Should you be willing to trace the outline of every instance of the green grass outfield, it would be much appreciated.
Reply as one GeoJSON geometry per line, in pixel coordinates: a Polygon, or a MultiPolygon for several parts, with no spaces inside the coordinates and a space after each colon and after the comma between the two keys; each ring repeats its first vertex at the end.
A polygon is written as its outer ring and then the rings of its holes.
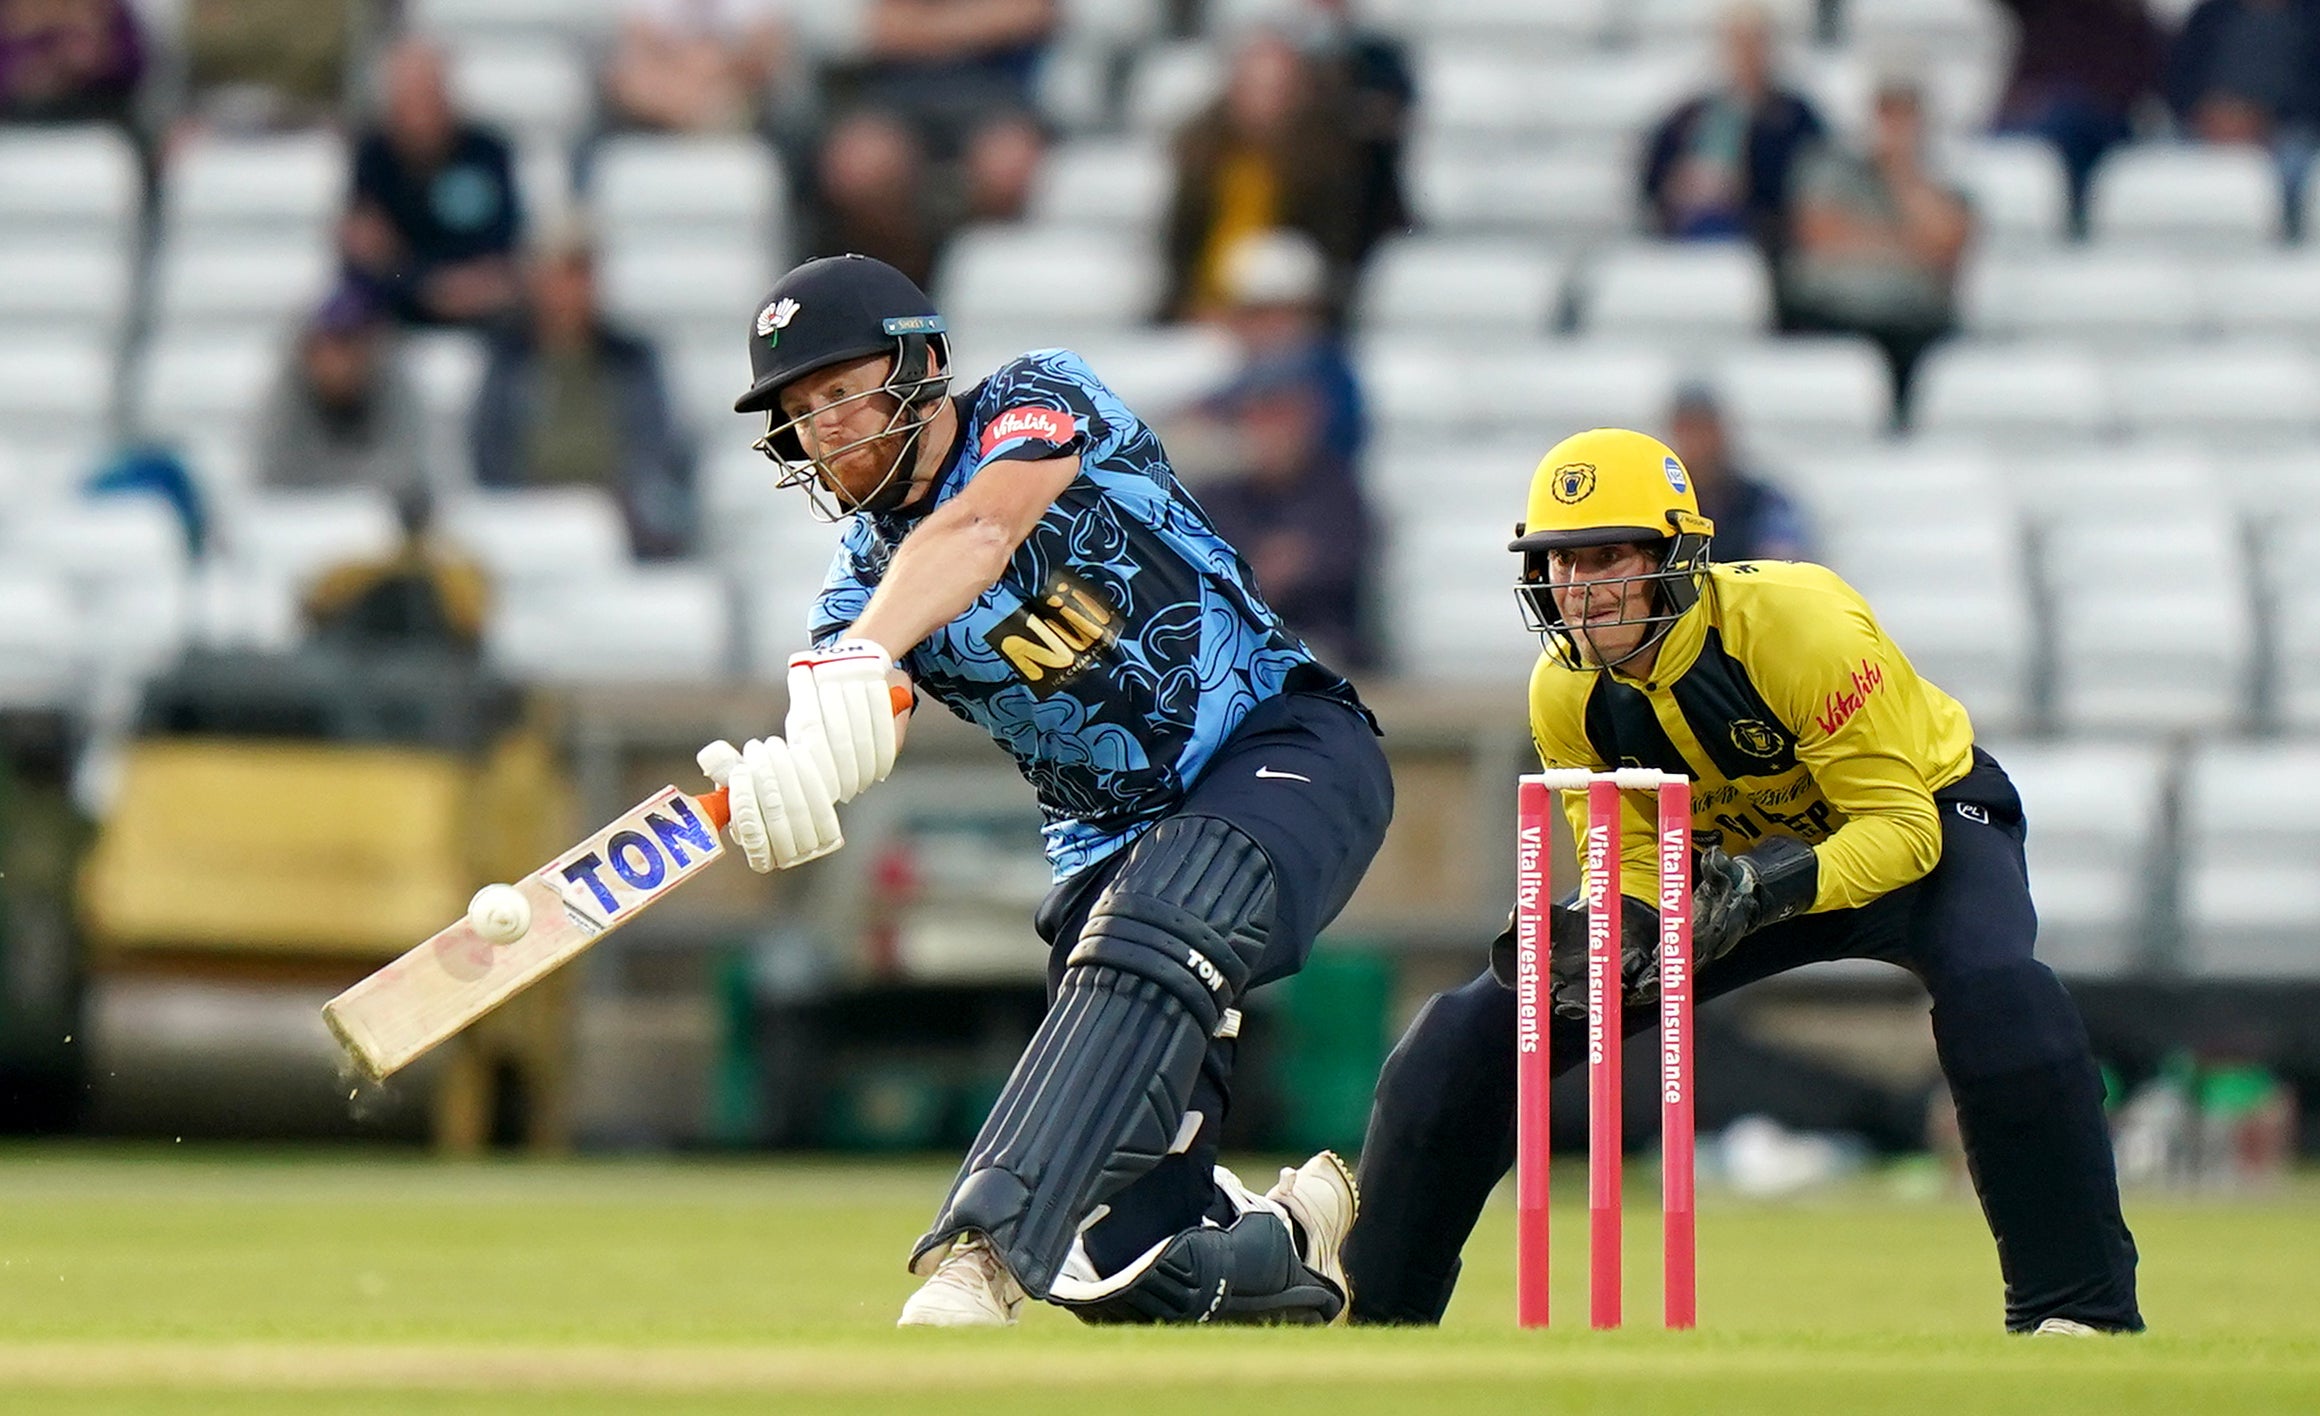
{"type": "MultiPolygon", "coordinates": [[[[1558,1328],[1525,1335],[1511,1326],[1511,1212],[1502,1193],[1471,1248],[1459,1298],[1443,1330],[1094,1330],[1042,1308],[1014,1332],[898,1333],[892,1318],[911,1285],[901,1261],[947,1176],[939,1167],[780,1160],[436,1164],[404,1152],[123,1149],[21,1145],[0,1149],[0,1411],[143,1413],[727,1412],[1134,1413],[1681,1412],[2206,1413],[2320,1411],[2320,1182],[2257,1200],[2131,1199],[2151,1335],[2101,1342],[2002,1338],[1993,1252],[1970,1198],[1903,1199],[1881,1184],[1779,1205],[1703,1197],[1700,1331],[1657,1332],[1656,1204],[1640,1184],[1632,1197],[1628,1331],[1584,1331],[1582,1214],[1559,1213],[1558,1328]]],[[[1557,1178],[1563,1201],[1582,1195],[1577,1173],[1557,1178]]]]}

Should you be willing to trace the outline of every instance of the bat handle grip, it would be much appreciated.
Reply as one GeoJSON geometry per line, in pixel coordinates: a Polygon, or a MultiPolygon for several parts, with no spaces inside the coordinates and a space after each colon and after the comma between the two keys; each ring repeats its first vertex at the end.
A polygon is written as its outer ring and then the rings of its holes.
{"type": "MultiPolygon", "coordinates": [[[[730,801],[728,788],[720,787],[697,798],[702,808],[719,830],[726,828],[730,821],[730,801]]],[[[911,689],[898,685],[890,687],[890,701],[893,712],[898,716],[911,710],[915,702],[915,695],[911,689]]]]}

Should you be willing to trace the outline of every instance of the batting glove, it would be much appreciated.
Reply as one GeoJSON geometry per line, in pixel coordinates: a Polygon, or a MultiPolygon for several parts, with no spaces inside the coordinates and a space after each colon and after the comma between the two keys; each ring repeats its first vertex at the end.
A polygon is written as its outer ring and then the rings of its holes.
{"type": "Polygon", "coordinates": [[[895,661],[881,645],[862,639],[841,639],[825,647],[791,655],[788,670],[789,709],[784,734],[797,750],[813,757],[839,801],[849,801],[893,770],[897,745],[889,676],[895,661]]]}
{"type": "Polygon", "coordinates": [[[702,748],[696,760],[706,776],[728,791],[729,835],[752,869],[761,873],[787,868],[836,852],[844,843],[835,808],[836,800],[812,755],[795,749],[780,738],[751,739],[738,750],[722,739],[702,748]]]}

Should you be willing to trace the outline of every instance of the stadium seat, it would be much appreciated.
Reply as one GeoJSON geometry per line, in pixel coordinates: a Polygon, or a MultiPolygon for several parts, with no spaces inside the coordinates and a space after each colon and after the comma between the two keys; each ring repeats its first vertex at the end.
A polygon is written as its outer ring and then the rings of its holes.
{"type": "Polygon", "coordinates": [[[2150,515],[2165,507],[2186,507],[2200,514],[2228,515],[2231,505],[2213,448],[2200,442],[2180,439],[2144,439],[2101,446],[2056,445],[2006,459],[2006,478],[1997,493],[2022,510],[2038,526],[2123,508],[2150,515]]]}
{"type": "Polygon", "coordinates": [[[80,687],[85,645],[73,597],[61,577],[43,570],[12,564],[0,568],[0,708],[61,708],[75,703],[80,687]]]}
{"type": "Polygon", "coordinates": [[[2269,718],[2283,728],[2307,731],[2320,730],[2320,576],[2313,571],[2320,563],[2320,515],[2313,501],[2276,497],[2267,504],[2248,508],[2260,551],[2261,586],[2272,611],[2270,658],[2272,680],[2269,718]]]}
{"type": "Polygon", "coordinates": [[[2182,262],[2157,253],[2090,248],[2045,254],[1992,251],[1971,258],[1961,279],[1961,324],[1970,334],[2153,341],[2185,339],[2200,327],[2203,309],[2190,271],[2182,262]]]}
{"type": "Polygon", "coordinates": [[[0,443],[9,444],[24,475],[52,467],[59,456],[91,452],[103,442],[113,397],[114,362],[108,347],[86,338],[52,337],[0,343],[0,443]]]}
{"type": "Polygon", "coordinates": [[[1967,54],[1988,61],[1994,61],[2010,33],[2001,13],[1981,0],[1848,0],[1840,9],[1843,37],[1850,47],[1887,61],[1941,55],[1967,54]]]}
{"type": "Polygon", "coordinates": [[[1127,129],[1149,141],[1165,143],[1175,132],[1221,93],[1225,76],[1225,58],[1216,48],[1203,40],[1170,40],[1147,46],[1136,56],[1126,80],[1123,106],[1127,129]]]}
{"type": "Polygon", "coordinates": [[[1152,139],[1127,136],[1074,138],[1055,145],[1041,163],[1030,202],[1029,219],[1039,226],[1092,226],[1146,234],[1158,231],[1167,211],[1174,178],[1166,146],[1152,139]]]}
{"type": "Polygon", "coordinates": [[[1417,87],[1425,97],[1414,116],[1419,134],[1472,143],[1530,141],[1612,144],[1631,142],[1703,77],[1692,57],[1678,50],[1651,49],[1532,53],[1475,45],[1428,44],[1417,54],[1417,87]]]}
{"type": "Polygon", "coordinates": [[[226,340],[196,331],[158,334],[145,345],[129,388],[133,426],[145,435],[207,446],[222,445],[240,450],[245,463],[254,432],[253,420],[286,359],[286,339],[243,331],[226,340]]]}
{"type": "MultiPolygon", "coordinates": [[[[1938,491],[1933,483],[1907,481],[1905,472],[1898,486],[1847,499],[1841,508],[1831,508],[1821,528],[1824,559],[1867,597],[1879,619],[1920,673],[1964,704],[1979,729],[2008,732],[2029,726],[2035,717],[2033,661],[2037,635],[2022,529],[2012,510],[1996,499],[1977,495],[1970,483],[1938,491]]],[[[1863,482],[1881,480],[1881,467],[1861,468],[1863,482]]]]}
{"type": "Polygon", "coordinates": [[[486,662],[518,681],[561,683],[702,684],[733,676],[731,632],[733,619],[726,585],[714,571],[693,566],[653,566],[620,573],[573,576],[551,586],[535,583],[512,585],[496,599],[486,628],[486,662]]]}
{"type": "Polygon", "coordinates": [[[739,361],[747,323],[755,314],[754,303],[778,277],[770,250],[761,244],[717,239],[694,241],[662,238],[649,241],[632,239],[608,246],[598,259],[598,284],[603,310],[628,328],[670,340],[724,341],[739,361]]]}
{"type": "Polygon", "coordinates": [[[755,137],[702,137],[623,134],[608,138],[599,148],[586,195],[607,253],[669,241],[760,251],[772,260],[789,251],[788,217],[781,162],[774,150],[755,137]]]}
{"type": "Polygon", "coordinates": [[[1381,518],[1391,527],[1413,519],[1448,516],[1470,522],[1485,522],[1494,515],[1509,528],[1521,517],[1530,479],[1549,445],[1534,438],[1498,437],[1471,441],[1428,437],[1380,440],[1364,459],[1364,485],[1381,518]]]}
{"type": "Polygon", "coordinates": [[[1641,228],[1634,161],[1614,146],[1601,143],[1482,145],[1431,133],[1413,142],[1404,168],[1410,201],[1426,232],[1444,236],[1489,235],[1537,243],[1542,237],[1556,246],[1581,246],[1634,234],[1641,228]]]}
{"type": "Polygon", "coordinates": [[[351,165],[345,143],[333,132],[311,131],[256,137],[212,137],[195,140],[176,154],[161,177],[164,245],[236,245],[255,238],[280,246],[329,248],[349,184],[351,165]]]}
{"type": "Polygon", "coordinates": [[[403,336],[398,356],[421,401],[428,424],[428,467],[433,484],[442,489],[463,488],[472,482],[470,420],[487,367],[488,355],[482,337],[464,330],[411,331],[403,336]]]}
{"type": "MultiPolygon", "coordinates": [[[[1593,45],[1610,36],[1618,26],[1619,5],[1613,0],[1372,0],[1362,12],[1371,22],[1418,40],[1481,43],[1542,49],[1593,45]]],[[[1226,16],[1270,6],[1276,16],[1282,9],[1277,0],[1227,0],[1222,9],[1226,16]]]]}
{"type": "Polygon", "coordinates": [[[1862,339],[1834,336],[1766,340],[1727,349],[1706,370],[1726,413],[1746,438],[1779,441],[1837,438],[1867,440],[1885,433],[1891,422],[1891,384],[1887,364],[1874,344],[1862,339]]]}
{"type": "Polygon", "coordinates": [[[2038,912],[2038,957],[2065,976],[2110,977],[2147,970],[2166,933],[2167,842],[2165,821],[2169,801],[2170,761],[2161,746],[2147,742],[2017,742],[1990,743],[1990,751],[2006,769],[2023,800],[2031,886],[2038,912]]]}
{"type": "Polygon", "coordinates": [[[1675,342],[1685,345],[1755,338],[1770,329],[1772,309],[1770,281],[1759,252],[1742,242],[1698,245],[1632,244],[1598,254],[1577,276],[1578,329],[1595,338],[1636,338],[1675,342]]]}
{"type": "Polygon", "coordinates": [[[2280,337],[2320,343],[2320,259],[2307,248],[2257,254],[2220,256],[2200,261],[2191,267],[2202,310],[2202,323],[2232,338],[2280,337]]]}
{"type": "Polygon", "coordinates": [[[2208,344],[2125,355],[2110,366],[2120,421],[2130,433],[2287,444],[2308,443],[2320,430],[2320,364],[2303,349],[2283,344],[2208,344]]]}
{"type": "Polygon", "coordinates": [[[777,558],[761,556],[752,561],[751,575],[741,583],[742,597],[740,632],[743,642],[741,663],[737,666],[755,681],[777,683],[785,681],[789,656],[807,646],[811,609],[825,580],[836,538],[836,529],[808,522],[824,539],[818,547],[810,540],[799,539],[777,558]]]}
{"type": "Polygon", "coordinates": [[[157,255],[154,331],[182,340],[260,338],[287,343],[294,327],[327,296],[340,273],[337,251],[323,241],[272,242],[252,239],[228,245],[203,242],[165,243],[157,255]]]}
{"type": "Polygon", "coordinates": [[[1912,427],[1922,435],[1970,434],[2030,443],[2080,442],[2107,432],[2114,423],[2111,389],[2099,360],[2075,344],[1959,339],[1935,346],[1925,357],[1916,377],[1912,427]]]}
{"type": "Polygon", "coordinates": [[[2093,172],[2088,194],[2089,238],[2107,245],[2125,243],[2174,250],[2198,248],[2257,249],[2278,243],[2282,230],[2282,185],[2272,158],[2261,148],[2199,144],[2163,145],[2128,145],[2108,154],[2093,172]]]}
{"type": "Polygon", "coordinates": [[[1506,437],[1536,443],[1532,461],[1562,437],[1595,425],[1653,427],[1667,414],[1677,381],[1676,363],[1666,352],[1624,344],[1607,347],[1585,340],[1423,342],[1372,338],[1357,348],[1357,364],[1381,438],[1441,438],[1459,442],[1506,437]]]}
{"type": "MultiPolygon", "coordinates": [[[[1665,48],[1713,37],[1731,7],[1725,0],[1632,0],[1620,8],[1613,24],[1643,46],[1665,48]]],[[[1812,39],[1818,27],[1817,0],[1776,0],[1762,6],[1781,38],[1793,42],[1812,39]]]]}
{"type": "Polygon", "coordinates": [[[84,340],[105,347],[117,347],[127,319],[134,272],[128,250],[101,240],[71,241],[55,237],[36,243],[16,240],[0,216],[0,339],[44,341],[53,338],[84,340]]]}
{"type": "Polygon", "coordinates": [[[2253,601],[2246,572],[2247,555],[2235,520],[2218,512],[2136,502],[2140,515],[2101,503],[2043,529],[2044,586],[2053,608],[2055,703],[2057,724],[2068,731],[2217,731],[2241,728],[2250,720],[2256,646],[2253,601]]]}
{"type": "Polygon", "coordinates": [[[459,43],[451,50],[449,80],[455,102],[474,118],[497,127],[521,146],[538,141],[567,148],[591,125],[595,103],[594,84],[584,53],[569,44],[543,38],[536,41],[478,40],[459,43]]]}
{"type": "Polygon", "coordinates": [[[2288,977],[2311,980],[2320,971],[2320,833],[2308,808],[2309,783],[2320,769],[2320,747],[2309,740],[2209,744],[2195,749],[2186,765],[2182,797],[2183,879],[2180,904],[2187,973],[2201,977],[2288,977]]]}
{"type": "Polygon", "coordinates": [[[1013,343],[1022,348],[1065,345],[1139,326],[1151,316],[1160,298],[1161,271],[1157,252],[1143,236],[1076,230],[983,225],[969,228],[956,236],[936,276],[935,302],[953,326],[994,344],[1013,343]]]}
{"type": "Polygon", "coordinates": [[[121,130],[109,124],[13,126],[0,131],[0,231],[12,241],[82,245],[129,257],[137,235],[142,186],[136,151],[121,130]]]}
{"type": "Polygon", "coordinates": [[[1359,324],[1371,336],[1393,333],[1453,335],[1465,330],[1496,337],[1539,336],[1551,329],[1559,310],[1565,273],[1562,264],[1530,242],[1417,235],[1392,239],[1376,252],[1364,277],[1359,324]]]}
{"type": "Polygon", "coordinates": [[[1510,518],[1501,510],[1488,515],[1452,514],[1408,518],[1388,530],[1379,595],[1388,661],[1397,673],[1412,680],[1446,686],[1484,684],[1518,692],[1539,652],[1536,639],[1526,628],[1511,589],[1516,576],[1515,558],[1503,551],[1511,528],[1510,518]]]}
{"type": "Polygon", "coordinates": [[[413,31],[459,43],[477,40],[504,42],[600,41],[610,36],[619,7],[617,0],[413,0],[404,7],[404,21],[413,31]]]}
{"type": "MultiPolygon", "coordinates": [[[[1240,366],[1240,351],[1222,331],[1206,326],[1176,326],[1133,330],[1078,343],[1073,348],[1102,381],[1148,422],[1161,422],[1223,388],[1240,366]]],[[[960,381],[953,387],[964,392],[973,376],[962,360],[960,381]]]]}
{"type": "Polygon", "coordinates": [[[596,488],[564,487],[557,488],[479,489],[446,502],[440,515],[443,533],[477,559],[497,586],[510,587],[524,583],[609,579],[630,567],[631,556],[627,531],[620,512],[606,493],[596,488]]]}
{"type": "Polygon", "coordinates": [[[172,659],[184,641],[187,617],[186,565],[189,555],[183,527],[171,505],[155,495],[116,495],[55,500],[7,524],[4,557],[13,566],[56,577],[72,596],[83,664],[107,683],[127,683],[172,659]]]}
{"type": "Polygon", "coordinates": [[[2054,245],[2063,240],[2068,228],[2068,176],[2052,145],[2040,138],[1979,137],[1952,145],[1935,165],[1966,195],[1974,214],[1976,243],[1987,247],[2034,248],[2054,245]]]}
{"type": "Polygon", "coordinates": [[[352,486],[309,490],[259,489],[227,505],[216,534],[232,560],[254,574],[281,580],[301,590],[327,570],[350,561],[379,559],[391,553],[402,537],[396,513],[387,496],[376,488],[352,486]]]}

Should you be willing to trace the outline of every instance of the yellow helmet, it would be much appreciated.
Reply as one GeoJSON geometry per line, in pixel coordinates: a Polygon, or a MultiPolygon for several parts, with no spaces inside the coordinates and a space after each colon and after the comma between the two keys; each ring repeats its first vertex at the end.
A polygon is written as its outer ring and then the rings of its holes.
{"type": "Polygon", "coordinates": [[[1524,557],[1516,592],[1528,624],[1571,664],[1582,660],[1548,585],[1550,551],[1627,543],[1658,544],[1658,570],[1631,579],[1652,581],[1657,591],[1652,613],[1622,623],[1646,622],[1656,627],[1621,662],[1657,642],[1698,599],[1714,525],[1700,514],[1690,474],[1672,450],[1656,438],[1626,429],[1598,428],[1570,436],[1548,451],[1532,475],[1524,520],[1508,548],[1524,557]]]}

